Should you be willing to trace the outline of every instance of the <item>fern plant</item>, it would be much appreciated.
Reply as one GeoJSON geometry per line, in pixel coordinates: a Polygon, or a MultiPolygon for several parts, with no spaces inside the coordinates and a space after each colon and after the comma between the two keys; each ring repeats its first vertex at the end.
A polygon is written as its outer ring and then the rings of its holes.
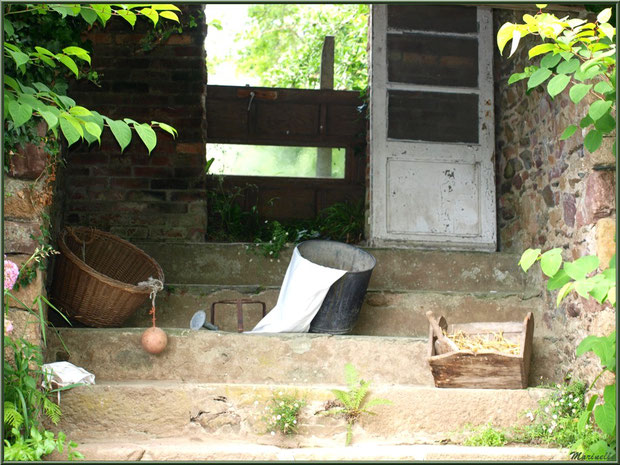
{"type": "Polygon", "coordinates": [[[320,413],[327,415],[339,415],[344,417],[347,422],[347,433],[345,442],[345,446],[350,445],[352,441],[353,427],[354,423],[364,414],[377,415],[369,409],[378,405],[392,405],[390,400],[378,398],[367,400],[371,381],[366,381],[360,378],[359,371],[350,363],[345,364],[345,378],[348,389],[347,391],[336,389],[330,390],[335,394],[337,401],[328,402],[326,410],[320,413]]]}
{"type": "Polygon", "coordinates": [[[17,409],[14,403],[10,402],[4,402],[4,420],[3,420],[5,428],[14,428],[18,430],[24,422],[24,418],[17,409]]]}

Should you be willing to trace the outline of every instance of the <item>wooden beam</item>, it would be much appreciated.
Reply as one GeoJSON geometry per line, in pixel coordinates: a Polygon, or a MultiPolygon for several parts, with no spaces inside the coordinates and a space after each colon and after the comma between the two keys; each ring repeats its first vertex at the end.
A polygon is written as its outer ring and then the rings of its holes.
{"type": "MultiPolygon", "coordinates": [[[[335,45],[334,36],[325,36],[322,52],[321,62],[320,89],[333,89],[334,83],[334,51],[335,45]]],[[[332,148],[318,148],[317,153],[316,176],[330,178],[332,174],[331,168],[332,160],[332,148]]],[[[322,125],[319,132],[324,133],[325,127],[322,125]]]]}

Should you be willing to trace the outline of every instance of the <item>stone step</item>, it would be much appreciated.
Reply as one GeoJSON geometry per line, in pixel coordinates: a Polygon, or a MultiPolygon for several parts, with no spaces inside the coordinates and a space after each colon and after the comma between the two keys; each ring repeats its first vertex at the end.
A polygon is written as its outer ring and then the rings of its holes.
{"type": "MultiPolygon", "coordinates": [[[[426,460],[443,461],[552,461],[568,460],[569,452],[564,449],[528,447],[469,447],[457,445],[406,445],[354,444],[348,447],[292,448],[233,441],[225,442],[206,438],[202,439],[181,437],[162,440],[126,441],[91,441],[79,445],[78,450],[90,461],[194,461],[198,462],[213,461],[361,461],[422,461],[426,460]]],[[[56,452],[47,458],[51,460],[63,461],[65,456],[56,452]]]]}
{"type": "MultiPolygon", "coordinates": [[[[397,292],[385,291],[368,291],[358,321],[352,333],[361,335],[423,337],[428,336],[428,321],[425,314],[429,310],[446,317],[449,323],[460,323],[494,321],[521,321],[529,311],[533,312],[535,321],[541,322],[543,305],[542,298],[532,298],[524,301],[520,296],[510,293],[446,293],[418,291],[397,292]]],[[[246,298],[265,302],[267,311],[275,307],[280,289],[263,289],[247,286],[178,285],[160,292],[156,299],[156,314],[158,326],[169,328],[189,328],[191,318],[197,310],[205,310],[209,318],[211,303],[223,300],[246,298]]],[[[237,318],[236,305],[216,305],[215,323],[222,331],[237,331],[237,318]]],[[[136,311],[124,324],[128,327],[146,327],[152,325],[149,302],[136,311]]],[[[243,330],[250,330],[262,319],[262,307],[258,304],[243,306],[243,330]]]]}
{"type": "MultiPolygon", "coordinates": [[[[248,334],[222,331],[167,329],[168,345],[160,355],[151,355],[143,350],[140,341],[144,328],[101,329],[87,328],[58,328],[65,346],[54,335],[49,337],[46,355],[47,362],[66,360],[91,372],[101,381],[140,380],[175,380],[187,382],[278,384],[332,384],[342,382],[345,363],[352,363],[364,376],[375,384],[434,385],[428,361],[428,338],[313,334],[308,333],[268,334],[248,334]]],[[[540,384],[542,375],[548,383],[557,381],[549,375],[549,360],[553,361],[557,350],[549,341],[535,332],[530,373],[530,387],[540,384]]]]}
{"type": "MultiPolygon", "coordinates": [[[[337,399],[330,389],[346,389],[343,382],[331,385],[238,384],[190,383],[166,381],[99,382],[94,385],[76,387],[61,394],[62,418],[54,429],[62,431],[74,440],[86,442],[96,438],[149,439],[173,437],[234,439],[269,445],[283,444],[289,447],[336,447],[344,444],[346,435],[346,420],[342,417],[324,415],[326,402],[337,399]],[[274,394],[293,394],[306,402],[298,419],[298,435],[283,438],[268,434],[264,417],[271,414],[267,409],[274,394]]],[[[379,398],[391,401],[390,405],[372,406],[373,415],[361,415],[353,428],[353,443],[410,444],[430,444],[450,441],[459,443],[471,428],[489,423],[499,428],[530,422],[524,413],[537,407],[539,400],[550,391],[537,388],[516,390],[474,389],[440,389],[435,387],[372,384],[367,399],[379,398]]]]}
{"type": "Polygon", "coordinates": [[[168,346],[160,355],[151,355],[142,349],[140,341],[144,328],[103,329],[71,328],[59,328],[59,332],[69,352],[69,357],[57,337],[49,337],[47,355],[48,361],[66,360],[95,374],[97,380],[170,380],[218,383],[278,383],[282,384],[309,383],[340,383],[343,378],[344,365],[349,362],[375,383],[393,384],[433,385],[433,379],[426,361],[427,341],[419,338],[355,336],[335,336],[320,334],[251,334],[173,329],[167,329],[168,346]]]}
{"type": "MultiPolygon", "coordinates": [[[[526,281],[526,275],[518,266],[519,256],[514,254],[449,251],[434,251],[388,248],[363,248],[378,259],[368,289],[397,291],[418,290],[445,292],[500,292],[527,293],[531,287],[537,294],[540,288],[530,286],[526,281]]],[[[289,263],[293,247],[283,250],[278,259],[269,259],[248,250],[254,245],[235,243],[169,243],[164,246],[158,242],[136,242],[138,246],[158,262],[164,271],[166,283],[175,284],[196,284],[275,287],[280,286],[289,263]]]]}

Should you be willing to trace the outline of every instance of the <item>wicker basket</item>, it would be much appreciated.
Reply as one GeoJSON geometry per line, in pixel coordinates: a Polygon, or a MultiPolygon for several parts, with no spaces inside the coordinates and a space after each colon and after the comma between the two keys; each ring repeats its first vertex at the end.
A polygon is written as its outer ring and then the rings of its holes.
{"type": "Polygon", "coordinates": [[[61,232],[58,242],[60,253],[56,258],[52,295],[54,304],[76,320],[89,326],[100,327],[118,327],[142,305],[150,294],[150,288],[138,287],[138,283],[146,281],[151,277],[164,281],[163,271],[156,261],[134,245],[112,234],[91,228],[83,227],[67,227],[61,232]]]}

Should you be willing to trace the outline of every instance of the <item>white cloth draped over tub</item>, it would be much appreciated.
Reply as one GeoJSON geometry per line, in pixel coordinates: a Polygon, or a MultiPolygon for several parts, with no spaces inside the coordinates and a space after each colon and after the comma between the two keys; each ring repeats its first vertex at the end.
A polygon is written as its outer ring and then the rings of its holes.
{"type": "Polygon", "coordinates": [[[248,333],[308,332],[312,320],[320,308],[331,285],[345,274],[346,270],[335,269],[315,264],[301,256],[296,246],[285,275],[276,306],[248,333]]]}

